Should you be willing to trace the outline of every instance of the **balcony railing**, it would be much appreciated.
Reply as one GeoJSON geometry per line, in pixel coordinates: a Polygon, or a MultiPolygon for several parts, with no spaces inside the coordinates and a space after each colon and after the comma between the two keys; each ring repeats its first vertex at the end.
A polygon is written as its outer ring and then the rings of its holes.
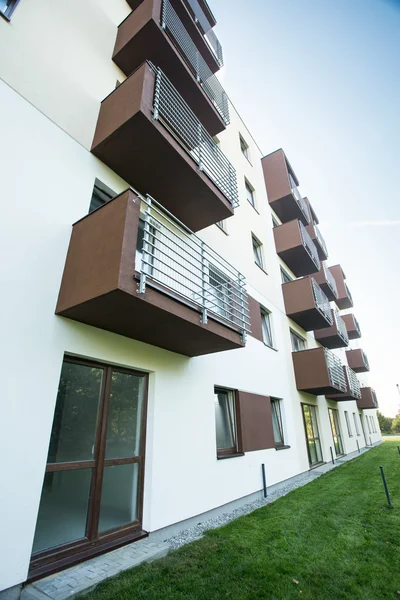
{"type": "Polygon", "coordinates": [[[347,366],[345,366],[349,389],[350,394],[356,398],[360,399],[361,398],[361,394],[360,383],[355,373],[352,369],[347,366]]]}
{"type": "Polygon", "coordinates": [[[317,250],[313,241],[302,222],[299,220],[301,234],[304,247],[305,247],[308,253],[313,260],[318,270],[320,269],[320,262],[317,250]]]}
{"type": "Polygon", "coordinates": [[[223,56],[222,47],[215,34],[211,29],[211,25],[204,13],[204,12],[199,3],[198,0],[187,0],[193,14],[195,22],[199,25],[201,30],[204,35],[206,40],[215,56],[220,67],[224,66],[223,65],[223,56]]]}
{"type": "Polygon", "coordinates": [[[323,314],[325,318],[331,326],[333,323],[333,319],[329,301],[327,297],[320,287],[316,282],[314,278],[311,277],[312,287],[315,301],[317,309],[323,314]]]}
{"type": "Polygon", "coordinates": [[[323,269],[327,283],[336,297],[338,296],[338,291],[335,278],[333,276],[330,271],[327,267],[325,262],[322,262],[323,269]]]}
{"type": "Polygon", "coordinates": [[[373,401],[375,408],[378,408],[378,402],[375,390],[373,389],[371,389],[371,392],[373,401]]]}
{"type": "Polygon", "coordinates": [[[230,122],[229,115],[229,109],[227,95],[225,91],[217,78],[212,72],[197,48],[195,44],[171,4],[169,0],[163,0],[161,19],[161,26],[172,39],[182,53],[185,60],[203,89],[224,121],[227,126],[230,122]]]}
{"type": "Polygon", "coordinates": [[[316,223],[314,223],[314,228],[316,235],[316,237],[320,244],[324,252],[325,256],[328,256],[328,252],[326,244],[324,239],[316,223]]]}
{"type": "Polygon", "coordinates": [[[306,217],[307,221],[309,221],[309,214],[307,204],[300,192],[291,174],[289,172],[289,179],[292,192],[292,193],[304,216],[306,217]]]}
{"type": "Polygon", "coordinates": [[[353,301],[352,296],[348,287],[345,281],[344,284],[348,297],[353,305],[353,301]]]}
{"type": "Polygon", "coordinates": [[[223,60],[223,54],[222,47],[218,39],[213,30],[209,30],[205,35],[205,38],[214,54],[220,67],[222,67],[224,63],[223,60]]]}
{"type": "Polygon", "coordinates": [[[370,368],[368,360],[366,353],[362,350],[361,351],[361,352],[365,365],[368,369],[369,370],[370,368]]]}
{"type": "Polygon", "coordinates": [[[334,317],[338,333],[343,340],[347,344],[349,343],[349,339],[347,329],[345,323],[340,315],[338,310],[334,309],[333,314],[334,312],[334,317]]]}
{"type": "Polygon", "coordinates": [[[156,73],[156,78],[153,109],[153,118],[160,121],[177,139],[198,165],[200,169],[207,175],[226,197],[233,208],[238,207],[238,195],[236,175],[236,171],[230,162],[220,149],[215,141],[205,129],[186,103],[162,71],[158,68],[153,67],[156,73]]]}
{"type": "Polygon", "coordinates": [[[202,322],[206,324],[209,315],[236,330],[240,330],[244,335],[251,330],[244,276],[165,210],[159,210],[157,202],[148,196],[144,220],[143,249],[137,248],[141,259],[135,268],[141,272],[140,281],[140,292],[144,294],[147,282],[152,281],[171,291],[195,305],[202,314],[202,322]]]}
{"type": "Polygon", "coordinates": [[[325,348],[325,353],[327,365],[331,383],[334,386],[340,389],[341,391],[346,392],[347,388],[346,380],[344,374],[343,367],[339,358],[329,350],[325,348]]]}

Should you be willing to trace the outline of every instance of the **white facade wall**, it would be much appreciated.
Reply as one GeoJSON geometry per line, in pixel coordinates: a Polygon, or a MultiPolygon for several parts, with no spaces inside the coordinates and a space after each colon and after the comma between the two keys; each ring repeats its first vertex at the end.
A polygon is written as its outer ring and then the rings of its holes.
{"type": "MultiPolygon", "coordinates": [[[[315,340],[285,316],[281,287],[280,262],[275,251],[271,219],[260,162],[261,154],[238,116],[231,107],[231,126],[220,136],[221,148],[236,167],[241,205],[227,222],[227,235],[215,225],[199,233],[206,242],[246,276],[249,293],[271,312],[275,351],[249,335],[246,349],[189,358],[54,315],[72,224],[88,212],[95,177],[118,193],[129,186],[89,152],[100,102],[123,76],[111,60],[117,25],[130,11],[124,0],[109,3],[104,0],[71,3],[40,0],[21,1],[10,24],[0,19],[0,56],[7,50],[11,61],[0,65],[0,103],[4,116],[0,141],[2,217],[0,223],[2,331],[3,340],[1,362],[6,391],[1,400],[0,450],[3,460],[0,493],[0,591],[24,581],[28,570],[62,361],[65,353],[146,371],[150,374],[149,383],[143,528],[151,532],[262,489],[261,462],[266,464],[268,486],[309,469],[301,411],[301,401],[317,405],[324,460],[330,460],[330,449],[333,445],[327,406],[339,408],[345,453],[365,446],[364,435],[348,437],[343,411],[359,413],[355,402],[335,403],[296,391],[292,362],[289,326],[306,337],[309,347],[317,346],[315,340]],[[285,441],[291,447],[278,452],[273,449],[247,453],[241,457],[220,461],[216,460],[214,385],[282,398],[285,441]],[[266,274],[254,263],[251,239],[252,232],[262,242],[266,274]],[[256,211],[245,199],[244,176],[255,189],[256,211]],[[250,164],[240,151],[239,132],[250,146],[250,164]]],[[[379,433],[371,435],[372,444],[380,438],[379,433]]],[[[362,411],[373,416],[377,411],[362,411]]]]}

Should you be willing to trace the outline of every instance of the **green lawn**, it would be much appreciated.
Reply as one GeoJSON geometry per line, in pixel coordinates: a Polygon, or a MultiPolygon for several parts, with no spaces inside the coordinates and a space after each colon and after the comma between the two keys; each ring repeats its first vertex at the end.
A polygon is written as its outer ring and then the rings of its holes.
{"type": "Polygon", "coordinates": [[[400,598],[400,456],[395,442],[386,442],[381,445],[269,505],[218,529],[208,532],[204,538],[171,553],[165,558],[153,563],[140,566],[102,584],[88,596],[85,600],[212,600],[222,599],[237,600],[287,600],[300,598],[304,600],[380,600],[400,598]],[[379,465],[384,466],[394,508],[388,510],[381,480],[379,465]]]}

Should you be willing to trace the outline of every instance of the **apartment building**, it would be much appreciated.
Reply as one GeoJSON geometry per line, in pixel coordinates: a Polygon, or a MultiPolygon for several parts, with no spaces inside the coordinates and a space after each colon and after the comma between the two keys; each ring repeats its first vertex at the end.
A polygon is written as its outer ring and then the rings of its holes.
{"type": "Polygon", "coordinates": [[[263,464],[269,486],[340,456],[380,441],[376,396],[368,381],[369,363],[359,341],[361,334],[343,267],[329,264],[328,250],[318,226],[317,208],[323,200],[304,197],[294,170],[282,149],[263,155],[216,76],[223,63],[223,50],[214,32],[215,18],[205,0],[61,0],[4,0],[0,2],[0,71],[2,198],[1,262],[3,333],[2,377],[4,383],[0,440],[3,459],[0,498],[0,590],[8,590],[101,553],[176,525],[234,502],[246,502],[261,492],[263,464]]]}

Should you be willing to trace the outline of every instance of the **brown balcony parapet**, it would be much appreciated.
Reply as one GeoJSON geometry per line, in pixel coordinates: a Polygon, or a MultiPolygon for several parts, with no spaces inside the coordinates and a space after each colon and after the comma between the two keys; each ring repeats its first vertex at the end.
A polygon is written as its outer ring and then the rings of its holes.
{"type": "Polygon", "coordinates": [[[353,300],[347,285],[345,281],[346,277],[342,268],[340,265],[334,265],[336,266],[329,267],[329,269],[334,278],[336,282],[338,292],[338,296],[335,302],[340,310],[347,309],[353,307],[353,300]]]}
{"type": "Polygon", "coordinates": [[[346,351],[346,356],[348,365],[351,369],[357,373],[364,372],[368,372],[370,369],[368,359],[365,353],[362,349],[358,348],[359,349],[351,349],[346,351]]]}
{"type": "Polygon", "coordinates": [[[350,313],[350,314],[341,315],[346,327],[348,334],[349,339],[352,340],[361,338],[361,332],[359,324],[357,320],[354,315],[350,313]]]}
{"type": "Polygon", "coordinates": [[[92,152],[133,187],[153,196],[162,198],[167,209],[192,230],[196,231],[229,217],[238,202],[238,195],[235,169],[161,71],[154,70],[149,64],[145,63],[102,101],[92,148],[92,152]]]}
{"type": "Polygon", "coordinates": [[[333,323],[333,319],[328,299],[312,277],[307,277],[282,284],[282,288],[285,306],[286,314],[305,330],[309,331],[326,327],[330,327],[333,323]]]}
{"type": "Polygon", "coordinates": [[[342,366],[342,367],[346,384],[346,389],[342,392],[334,394],[327,394],[325,398],[337,401],[342,401],[359,400],[361,397],[360,384],[358,379],[355,373],[346,365],[342,366]]]}
{"type": "Polygon", "coordinates": [[[245,335],[249,328],[248,305],[244,279],[239,272],[169,215],[160,211],[155,201],[145,200],[132,190],[128,190],[74,224],[58,299],[56,314],[102,329],[188,356],[194,356],[243,347],[245,335]]]}
{"type": "Polygon", "coordinates": [[[298,189],[299,182],[283,150],[280,149],[262,158],[262,164],[265,182],[269,203],[283,224],[294,219],[299,219],[304,225],[308,225],[310,221],[310,216],[307,204],[298,189]]]}
{"type": "Polygon", "coordinates": [[[318,272],[314,273],[313,276],[314,278],[326,295],[329,301],[335,301],[337,297],[338,293],[337,289],[336,282],[325,262],[321,262],[321,266],[318,272]]]}
{"type": "Polygon", "coordinates": [[[324,348],[320,347],[292,353],[297,389],[314,395],[318,395],[343,392],[347,389],[347,385],[340,360],[331,352],[324,348]]]}
{"type": "Polygon", "coordinates": [[[376,394],[374,389],[370,387],[361,387],[361,399],[357,401],[357,405],[359,409],[377,409],[379,406],[376,394]]]}
{"type": "Polygon", "coordinates": [[[335,349],[349,346],[349,340],[346,325],[336,309],[332,309],[332,314],[333,322],[332,326],[317,330],[314,331],[315,339],[325,347],[331,349],[335,349]]]}
{"type": "Polygon", "coordinates": [[[276,249],[278,255],[298,278],[313,273],[317,267],[318,269],[320,264],[317,251],[315,246],[302,223],[298,219],[278,226],[273,229],[276,249]]]}

